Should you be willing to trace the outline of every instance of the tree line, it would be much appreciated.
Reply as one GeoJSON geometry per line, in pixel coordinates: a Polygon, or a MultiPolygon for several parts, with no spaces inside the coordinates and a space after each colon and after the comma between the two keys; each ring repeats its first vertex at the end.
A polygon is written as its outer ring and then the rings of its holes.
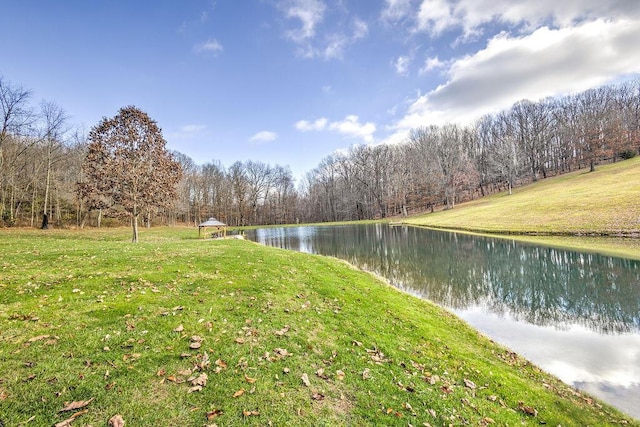
{"type": "MultiPolygon", "coordinates": [[[[328,155],[297,184],[288,167],[255,161],[236,162],[226,168],[218,160],[199,165],[182,153],[172,152],[170,156],[182,170],[170,203],[160,203],[157,207],[137,209],[145,224],[197,224],[213,216],[233,226],[370,219],[412,214],[442,208],[453,208],[457,203],[501,191],[509,191],[522,184],[583,168],[594,170],[598,164],[632,157],[640,152],[640,78],[620,84],[604,86],[561,98],[550,98],[535,102],[523,100],[506,110],[484,116],[471,125],[448,124],[414,129],[405,141],[392,145],[354,145],[347,151],[328,155]]],[[[114,214],[83,186],[88,177],[87,160],[90,150],[90,132],[72,128],[64,110],[55,103],[43,101],[34,107],[30,91],[0,77],[0,226],[38,226],[44,213],[56,227],[121,224],[128,220],[114,214]]],[[[163,194],[161,188],[153,188],[154,193],[163,194]]]]}

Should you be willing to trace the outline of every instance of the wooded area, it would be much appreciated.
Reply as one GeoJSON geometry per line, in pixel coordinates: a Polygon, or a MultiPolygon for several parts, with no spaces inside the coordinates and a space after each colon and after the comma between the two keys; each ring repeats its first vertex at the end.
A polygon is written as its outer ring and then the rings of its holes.
{"type": "MultiPolygon", "coordinates": [[[[297,185],[288,167],[255,161],[235,162],[228,169],[216,160],[200,165],[181,153],[172,153],[183,170],[175,202],[143,213],[145,223],[169,224],[182,223],[196,225],[208,217],[215,217],[230,225],[280,224],[381,218],[415,213],[438,208],[453,208],[456,203],[511,188],[529,182],[582,168],[594,169],[598,163],[628,158],[640,153],[640,79],[621,84],[606,86],[562,98],[545,99],[539,102],[519,101],[508,110],[482,117],[472,126],[454,125],[426,126],[414,130],[406,141],[395,145],[355,145],[348,152],[329,155],[297,185]]],[[[39,226],[45,212],[53,227],[80,226],[89,212],[89,225],[123,224],[123,218],[109,217],[102,219],[101,205],[89,206],[78,191],[78,184],[87,181],[82,165],[88,153],[89,139],[82,129],[71,129],[64,110],[54,103],[44,101],[34,108],[29,91],[0,78],[0,226],[39,226]]]]}

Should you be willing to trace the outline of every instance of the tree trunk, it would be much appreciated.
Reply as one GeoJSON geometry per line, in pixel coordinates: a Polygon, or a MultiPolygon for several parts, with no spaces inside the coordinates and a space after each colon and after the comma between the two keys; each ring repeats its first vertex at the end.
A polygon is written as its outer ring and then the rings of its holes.
{"type": "Polygon", "coordinates": [[[133,232],[132,239],[132,243],[137,243],[138,241],[138,215],[135,215],[135,213],[132,217],[132,224],[133,232]]]}

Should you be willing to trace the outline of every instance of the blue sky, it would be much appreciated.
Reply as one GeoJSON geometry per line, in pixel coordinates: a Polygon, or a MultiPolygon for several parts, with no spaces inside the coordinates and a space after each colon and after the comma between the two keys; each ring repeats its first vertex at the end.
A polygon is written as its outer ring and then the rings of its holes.
{"type": "Polygon", "coordinates": [[[105,116],[114,116],[122,106],[134,105],[146,111],[161,127],[169,148],[184,153],[200,164],[217,160],[228,166],[236,160],[257,160],[289,167],[298,179],[328,155],[356,144],[394,143],[403,140],[412,128],[449,122],[469,123],[487,113],[504,109],[519,100],[559,96],[637,76],[640,71],[640,2],[636,0],[330,0],[109,0],[0,0],[1,77],[33,91],[33,105],[43,100],[54,101],[69,114],[71,124],[89,129],[105,116]]]}

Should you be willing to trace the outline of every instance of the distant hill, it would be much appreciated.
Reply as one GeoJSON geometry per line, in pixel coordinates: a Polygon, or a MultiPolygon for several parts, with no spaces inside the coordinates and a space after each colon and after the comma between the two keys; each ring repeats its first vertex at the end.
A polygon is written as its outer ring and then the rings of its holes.
{"type": "Polygon", "coordinates": [[[501,193],[458,205],[455,209],[412,217],[404,221],[411,224],[443,228],[484,232],[518,234],[586,234],[609,235],[640,235],[640,157],[632,159],[601,166],[594,172],[582,170],[537,182],[515,189],[512,195],[501,193]]]}

